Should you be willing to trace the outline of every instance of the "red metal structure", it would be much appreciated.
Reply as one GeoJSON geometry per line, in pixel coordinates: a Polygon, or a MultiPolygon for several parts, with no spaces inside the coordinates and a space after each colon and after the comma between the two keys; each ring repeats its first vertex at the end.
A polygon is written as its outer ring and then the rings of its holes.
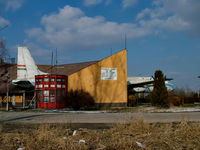
{"type": "Polygon", "coordinates": [[[37,107],[40,108],[64,108],[65,106],[66,101],[67,85],[67,76],[63,75],[36,75],[35,78],[35,87],[36,93],[37,107]]]}

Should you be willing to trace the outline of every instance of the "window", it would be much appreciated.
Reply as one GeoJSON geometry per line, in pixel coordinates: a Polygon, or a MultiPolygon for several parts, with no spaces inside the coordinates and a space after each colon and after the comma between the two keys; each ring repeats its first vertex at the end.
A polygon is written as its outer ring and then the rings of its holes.
{"type": "Polygon", "coordinates": [[[57,92],[57,96],[62,96],[62,90],[58,90],[57,92]]]}
{"type": "Polygon", "coordinates": [[[44,78],[44,82],[48,82],[49,80],[49,78],[44,78]]]}
{"type": "Polygon", "coordinates": [[[55,101],[55,97],[50,97],[50,103],[54,103],[55,101]]]}
{"type": "Polygon", "coordinates": [[[53,82],[55,81],[55,78],[51,78],[50,81],[53,82]]]}
{"type": "Polygon", "coordinates": [[[44,94],[43,92],[44,96],[49,96],[49,90],[44,90],[44,94]]]}
{"type": "Polygon", "coordinates": [[[65,90],[57,90],[57,96],[65,96],[66,92],[65,90]]]}
{"type": "Polygon", "coordinates": [[[54,90],[50,90],[50,96],[55,96],[55,91],[54,90]]]}
{"type": "Polygon", "coordinates": [[[56,102],[59,103],[63,103],[64,102],[64,98],[62,97],[57,97],[57,98],[56,102]]]}
{"type": "Polygon", "coordinates": [[[62,90],[62,96],[66,96],[66,91],[64,90],[62,90]]]}
{"type": "Polygon", "coordinates": [[[49,86],[55,88],[55,86],[56,85],[52,84],[49,86]]]}
{"type": "Polygon", "coordinates": [[[61,88],[61,85],[59,84],[58,83],[57,88],[61,88]]]}
{"type": "Polygon", "coordinates": [[[47,84],[43,86],[46,87],[48,88],[50,86],[47,84]]]}
{"type": "Polygon", "coordinates": [[[49,97],[44,97],[44,103],[48,103],[49,101],[49,97]]]}
{"type": "Polygon", "coordinates": [[[56,79],[57,82],[61,82],[62,80],[59,78],[56,79]]]}

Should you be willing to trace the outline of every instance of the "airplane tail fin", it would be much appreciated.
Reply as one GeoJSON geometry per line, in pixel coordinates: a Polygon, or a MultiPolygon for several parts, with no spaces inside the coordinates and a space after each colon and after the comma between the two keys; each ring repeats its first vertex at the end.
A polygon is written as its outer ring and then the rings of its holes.
{"type": "Polygon", "coordinates": [[[38,69],[37,65],[36,65],[34,60],[31,55],[29,49],[26,47],[18,47],[18,53],[17,70],[17,79],[15,80],[27,80],[33,83],[35,80],[35,75],[45,74],[47,74],[43,72],[38,69]]]}

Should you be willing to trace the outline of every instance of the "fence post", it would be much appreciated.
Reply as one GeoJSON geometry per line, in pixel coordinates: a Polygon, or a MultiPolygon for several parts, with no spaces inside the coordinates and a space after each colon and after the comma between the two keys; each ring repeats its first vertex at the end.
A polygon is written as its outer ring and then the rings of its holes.
{"type": "Polygon", "coordinates": [[[23,110],[25,107],[25,91],[23,91],[23,110]]]}

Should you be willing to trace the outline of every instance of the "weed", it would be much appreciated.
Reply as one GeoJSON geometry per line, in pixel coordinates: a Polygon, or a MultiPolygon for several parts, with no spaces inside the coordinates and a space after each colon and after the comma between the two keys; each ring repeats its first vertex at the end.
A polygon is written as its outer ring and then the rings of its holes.
{"type": "Polygon", "coordinates": [[[151,124],[145,123],[143,119],[140,118],[135,120],[128,124],[118,124],[112,128],[108,129],[94,130],[81,128],[77,130],[75,135],[73,129],[67,128],[67,126],[62,124],[44,124],[30,130],[22,129],[20,127],[21,132],[14,132],[4,131],[3,125],[1,129],[3,132],[0,133],[0,149],[5,150],[24,148],[27,150],[78,150],[76,149],[84,150],[88,149],[93,150],[93,149],[100,150],[113,150],[124,149],[128,150],[141,149],[169,150],[170,149],[174,150],[191,149],[200,149],[200,123],[191,123],[184,120],[179,123],[175,124],[171,123],[165,124],[161,124],[157,123],[151,124]]]}

